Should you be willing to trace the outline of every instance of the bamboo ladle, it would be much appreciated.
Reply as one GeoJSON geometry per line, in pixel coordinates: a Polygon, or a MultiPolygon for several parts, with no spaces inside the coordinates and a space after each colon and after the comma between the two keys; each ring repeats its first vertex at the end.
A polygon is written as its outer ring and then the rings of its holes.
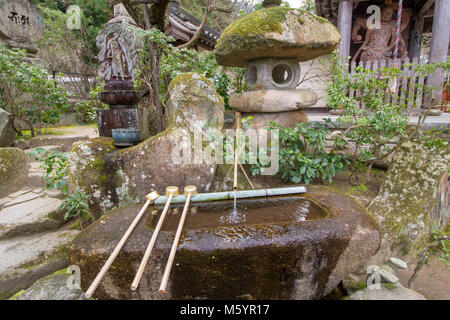
{"type": "Polygon", "coordinates": [[[190,202],[192,196],[194,196],[198,194],[196,186],[186,186],[184,189],[184,195],[187,197],[183,211],[174,240],[165,270],[160,287],[159,291],[162,295],[164,292],[165,294],[169,276],[173,265],[174,259],[179,242],[188,210],[190,202]]]}
{"type": "Polygon", "coordinates": [[[135,291],[139,285],[142,276],[150,256],[158,235],[164,221],[169,208],[173,197],[179,195],[179,190],[177,186],[166,187],[166,196],[169,197],[161,214],[152,236],[145,253],[140,265],[133,282],[131,288],[131,290],[135,291]]]}
{"type": "Polygon", "coordinates": [[[120,241],[117,245],[113,252],[104,265],[86,292],[85,295],[86,298],[90,298],[93,294],[101,281],[119,253],[123,246],[142,217],[151,202],[158,198],[160,196],[156,190],[145,197],[146,201],[144,205],[133,221],[120,241]]]}

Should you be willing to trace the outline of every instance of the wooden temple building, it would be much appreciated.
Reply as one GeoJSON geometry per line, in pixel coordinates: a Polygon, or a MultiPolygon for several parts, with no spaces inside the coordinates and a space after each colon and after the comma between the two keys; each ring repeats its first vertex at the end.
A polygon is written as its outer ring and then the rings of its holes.
{"type": "MultiPolygon", "coordinates": [[[[450,26],[450,0],[315,0],[317,14],[327,19],[337,26],[341,35],[341,42],[338,49],[341,56],[347,58],[352,62],[358,64],[368,61],[398,59],[423,63],[438,63],[447,61],[449,48],[450,26]],[[422,38],[423,34],[431,34],[431,43],[428,57],[421,56],[422,38]]],[[[445,81],[448,76],[442,72],[434,72],[426,81],[427,85],[437,86],[445,81]]]]}
{"type": "MultiPolygon", "coordinates": [[[[201,22],[200,20],[185,10],[181,8],[177,1],[171,1],[169,5],[169,26],[167,32],[169,35],[176,39],[176,44],[179,45],[186,43],[192,38],[201,22]]],[[[200,52],[205,50],[212,51],[215,46],[217,41],[220,37],[221,33],[207,25],[206,25],[200,37],[195,49],[200,52]]]]}

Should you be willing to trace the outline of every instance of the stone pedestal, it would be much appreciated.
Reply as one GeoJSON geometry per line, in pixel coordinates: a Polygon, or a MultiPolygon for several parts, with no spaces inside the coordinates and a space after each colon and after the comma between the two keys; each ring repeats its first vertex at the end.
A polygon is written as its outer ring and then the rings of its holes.
{"type": "Polygon", "coordinates": [[[137,108],[130,108],[126,109],[120,108],[122,109],[97,110],[98,124],[99,131],[99,135],[103,137],[112,137],[112,129],[137,129],[141,130],[141,141],[149,138],[148,117],[148,113],[147,109],[137,108]]]}

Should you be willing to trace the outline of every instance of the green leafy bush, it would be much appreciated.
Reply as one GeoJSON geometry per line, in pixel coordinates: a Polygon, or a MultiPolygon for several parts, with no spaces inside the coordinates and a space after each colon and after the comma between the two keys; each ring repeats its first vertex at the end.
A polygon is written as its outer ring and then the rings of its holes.
{"type": "Polygon", "coordinates": [[[40,167],[44,169],[46,173],[44,178],[46,182],[46,188],[51,190],[52,189],[57,189],[61,190],[64,194],[68,194],[67,174],[68,176],[68,161],[67,154],[54,150],[46,150],[43,148],[38,148],[30,152],[30,156],[34,157],[37,162],[38,160],[41,164],[40,167]]]}
{"type": "MultiPolygon", "coordinates": [[[[50,78],[48,72],[35,65],[26,62],[27,57],[25,51],[14,49],[7,49],[0,42],[0,107],[6,110],[11,114],[13,122],[16,120],[20,120],[26,124],[30,130],[32,136],[40,132],[42,127],[58,123],[61,116],[68,110],[67,95],[62,87],[56,85],[54,80],[50,78]]],[[[22,133],[14,125],[14,128],[19,135],[22,133]]]]}
{"type": "MultiPolygon", "coordinates": [[[[319,124],[303,123],[297,123],[294,128],[284,128],[272,122],[269,126],[269,130],[278,129],[280,138],[279,157],[280,172],[284,182],[301,183],[309,184],[315,179],[320,178],[326,182],[331,183],[335,175],[346,168],[348,161],[346,155],[341,155],[331,152],[327,152],[325,148],[326,138],[331,132],[326,125],[319,124]]],[[[262,166],[258,164],[252,166],[252,175],[260,174],[262,166]]]]}
{"type": "Polygon", "coordinates": [[[65,211],[64,218],[66,221],[74,218],[78,218],[79,224],[80,229],[82,229],[84,221],[91,221],[91,217],[89,211],[89,207],[88,203],[89,197],[84,193],[77,190],[64,199],[59,209],[65,211]]]}
{"type": "MultiPolygon", "coordinates": [[[[347,67],[341,60],[338,55],[334,52],[334,60],[332,81],[327,89],[327,105],[335,110],[340,110],[341,112],[337,120],[345,130],[335,137],[345,144],[348,140],[354,142],[354,150],[352,150],[351,165],[352,174],[349,179],[355,178],[355,183],[358,183],[358,175],[361,171],[366,170],[368,179],[370,170],[374,162],[387,158],[394,150],[393,146],[409,135],[406,129],[414,111],[408,106],[413,104],[412,97],[407,90],[412,88],[392,90],[399,78],[407,78],[409,83],[410,77],[420,75],[425,78],[439,68],[447,73],[450,68],[450,62],[424,65],[412,64],[407,65],[406,71],[412,68],[413,72],[406,74],[400,69],[395,67],[385,67],[374,70],[357,67],[352,75],[352,80],[349,76],[347,67]],[[385,99],[386,91],[391,95],[393,99],[385,99]],[[351,90],[356,93],[351,98],[348,94],[351,90]],[[400,99],[403,92],[406,99],[400,99]]],[[[413,87],[417,94],[431,93],[433,88],[426,85],[417,84],[413,87]]],[[[432,106],[422,114],[419,118],[416,133],[432,106]]]]}

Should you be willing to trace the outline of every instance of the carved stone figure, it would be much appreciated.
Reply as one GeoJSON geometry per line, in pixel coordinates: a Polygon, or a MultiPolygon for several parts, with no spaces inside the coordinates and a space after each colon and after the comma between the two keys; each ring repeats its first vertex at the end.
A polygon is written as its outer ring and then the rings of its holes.
{"type": "Polygon", "coordinates": [[[328,1],[323,1],[320,6],[320,10],[325,18],[331,22],[336,26],[337,26],[338,14],[339,0],[332,0],[328,1]]]}
{"type": "Polygon", "coordinates": [[[98,57],[100,62],[99,75],[103,80],[133,79],[133,72],[135,64],[135,39],[133,33],[127,29],[128,24],[116,23],[108,25],[105,29],[100,32],[97,38],[97,45],[100,50],[98,57]]]}
{"type": "MultiPolygon", "coordinates": [[[[364,41],[352,60],[354,63],[359,56],[362,62],[377,60],[388,58],[392,58],[394,49],[396,28],[396,20],[393,16],[395,7],[389,2],[387,2],[381,7],[380,28],[371,29],[367,27],[367,21],[364,19],[356,19],[352,31],[352,41],[359,42],[364,38],[359,33],[361,29],[365,31],[364,41]]],[[[407,56],[408,53],[405,42],[400,32],[399,43],[399,57],[403,58],[407,56]]],[[[400,29],[402,32],[410,22],[410,15],[405,10],[402,16],[402,23],[400,29]]]]}

